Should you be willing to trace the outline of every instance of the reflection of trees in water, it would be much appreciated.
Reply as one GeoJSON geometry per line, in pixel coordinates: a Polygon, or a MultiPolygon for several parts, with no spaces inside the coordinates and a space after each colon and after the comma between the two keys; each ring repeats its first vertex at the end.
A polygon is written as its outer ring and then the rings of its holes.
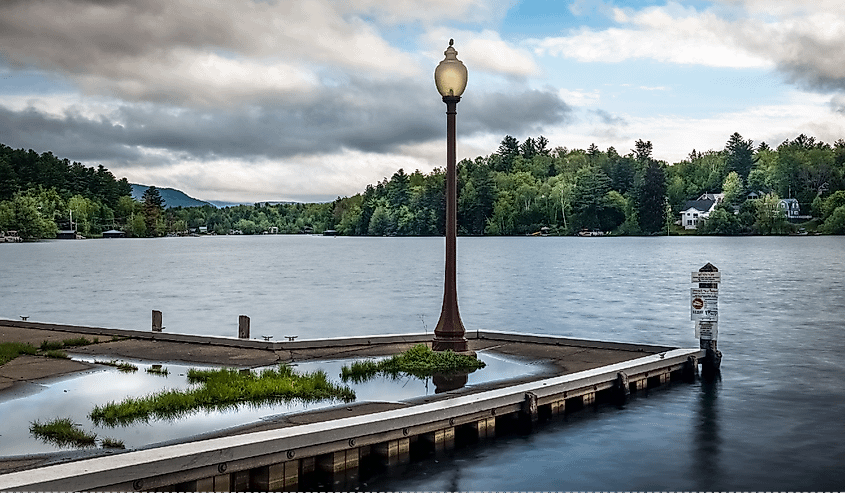
{"type": "Polygon", "coordinates": [[[720,460],[722,440],[720,433],[717,396],[722,381],[718,374],[713,378],[701,378],[701,390],[699,394],[698,419],[694,437],[695,438],[694,459],[691,475],[695,479],[693,489],[706,490],[718,490],[722,474],[720,460]]]}
{"type": "Polygon", "coordinates": [[[463,373],[441,374],[435,374],[432,376],[432,380],[435,386],[435,393],[442,393],[461,388],[467,384],[468,380],[468,372],[463,373]]]}

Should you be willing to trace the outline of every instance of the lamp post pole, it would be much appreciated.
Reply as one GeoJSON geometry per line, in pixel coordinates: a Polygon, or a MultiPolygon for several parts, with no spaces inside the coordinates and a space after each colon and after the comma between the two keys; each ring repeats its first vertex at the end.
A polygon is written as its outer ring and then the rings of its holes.
{"type": "Polygon", "coordinates": [[[450,40],[449,48],[443,53],[447,56],[435,72],[435,79],[439,90],[447,107],[447,158],[446,181],[446,213],[445,230],[446,242],[444,295],[440,318],[434,331],[435,335],[432,346],[435,351],[451,350],[455,352],[464,352],[468,350],[464,327],[458,310],[456,280],[456,233],[457,213],[456,140],[456,108],[466,84],[466,69],[456,57],[457,52],[452,46],[454,41],[450,40]]]}
{"type": "Polygon", "coordinates": [[[456,106],[460,100],[460,96],[444,96],[443,100],[447,107],[447,158],[446,181],[446,248],[445,279],[443,303],[440,318],[434,332],[433,350],[440,351],[449,349],[456,352],[462,352],[467,350],[467,342],[465,336],[465,330],[460,317],[457,300],[456,275],[456,230],[457,214],[456,139],[456,106]]]}

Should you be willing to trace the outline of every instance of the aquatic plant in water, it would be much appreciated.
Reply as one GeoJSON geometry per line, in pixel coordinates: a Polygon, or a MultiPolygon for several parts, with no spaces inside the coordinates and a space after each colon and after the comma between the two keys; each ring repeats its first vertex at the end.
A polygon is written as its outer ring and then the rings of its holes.
{"type": "Polygon", "coordinates": [[[165,367],[158,365],[154,365],[146,369],[146,373],[167,377],[169,374],[169,370],[165,367]]]}
{"type": "Polygon", "coordinates": [[[427,346],[423,344],[418,344],[401,353],[380,361],[370,360],[357,361],[341,369],[341,379],[345,382],[350,380],[356,383],[364,382],[379,374],[391,376],[395,378],[404,375],[408,375],[420,378],[430,377],[436,373],[445,374],[465,372],[473,372],[486,366],[484,362],[472,356],[458,354],[451,351],[433,351],[427,346]]]}
{"type": "Polygon", "coordinates": [[[94,446],[96,442],[96,434],[90,433],[83,430],[77,425],[72,422],[70,418],[58,418],[51,421],[44,423],[37,421],[33,421],[30,426],[30,433],[42,440],[63,447],[71,446],[84,447],[94,446]]]}
{"type": "Polygon", "coordinates": [[[106,448],[125,449],[125,443],[121,440],[108,437],[104,437],[101,441],[101,447],[106,448]]]}
{"type": "Polygon", "coordinates": [[[140,397],[129,397],[120,402],[112,402],[94,408],[89,415],[94,424],[108,426],[127,425],[137,421],[147,421],[152,418],[159,419],[176,419],[197,410],[226,410],[244,404],[260,405],[294,401],[311,402],[335,399],[349,402],[355,399],[355,393],[348,387],[335,384],[329,381],[325,372],[321,371],[305,374],[298,374],[290,367],[282,365],[277,368],[264,370],[259,373],[228,368],[207,370],[192,369],[187,372],[188,381],[196,386],[188,390],[167,389],[140,397]]]}
{"type": "Polygon", "coordinates": [[[99,360],[95,360],[94,363],[113,367],[117,368],[120,371],[126,373],[133,373],[137,371],[138,367],[130,363],[116,360],[106,361],[99,360]]]}

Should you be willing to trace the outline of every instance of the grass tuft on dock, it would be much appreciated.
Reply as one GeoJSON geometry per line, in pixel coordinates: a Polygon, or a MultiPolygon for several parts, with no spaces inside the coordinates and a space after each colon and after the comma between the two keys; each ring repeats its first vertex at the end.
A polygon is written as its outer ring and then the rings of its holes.
{"type": "Polygon", "coordinates": [[[42,355],[49,358],[60,359],[70,359],[69,355],[63,351],[59,350],[47,350],[42,353],[42,355]]]}
{"type": "Polygon", "coordinates": [[[84,346],[95,344],[99,341],[95,337],[93,342],[84,337],[79,337],[77,338],[67,339],[62,340],[62,344],[64,348],[84,346]]]}
{"type": "Polygon", "coordinates": [[[79,447],[91,447],[96,445],[96,434],[90,433],[83,430],[77,425],[72,422],[70,418],[58,418],[51,421],[44,423],[37,421],[33,421],[30,426],[30,433],[42,440],[56,445],[62,447],[74,446],[79,447]]]}
{"type": "Polygon", "coordinates": [[[321,371],[300,375],[288,366],[282,365],[274,369],[266,369],[258,373],[250,371],[244,372],[230,368],[207,370],[190,369],[187,375],[189,381],[197,387],[185,390],[168,389],[137,398],[131,397],[119,402],[111,402],[95,408],[88,416],[96,425],[125,426],[138,421],[148,421],[152,419],[177,419],[197,410],[222,410],[234,408],[243,404],[260,405],[294,401],[311,402],[326,400],[339,400],[349,402],[355,399],[355,394],[349,387],[337,385],[329,381],[325,372],[321,371]]]}
{"type": "Polygon", "coordinates": [[[395,378],[406,375],[422,378],[430,377],[436,373],[449,374],[466,372],[470,373],[487,366],[484,362],[472,356],[457,354],[449,350],[433,352],[427,345],[418,344],[401,353],[381,361],[369,360],[357,361],[348,366],[344,366],[341,371],[341,378],[344,382],[351,381],[355,383],[362,383],[380,374],[395,378]]]}
{"type": "Polygon", "coordinates": [[[35,347],[28,343],[12,342],[4,342],[0,344],[0,366],[14,359],[18,356],[22,354],[35,355],[37,350],[35,347]]]}

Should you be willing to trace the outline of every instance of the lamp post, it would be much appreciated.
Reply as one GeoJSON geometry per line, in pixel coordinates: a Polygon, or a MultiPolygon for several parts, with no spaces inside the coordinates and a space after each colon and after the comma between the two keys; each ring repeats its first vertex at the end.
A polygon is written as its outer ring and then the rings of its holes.
{"type": "Polygon", "coordinates": [[[449,40],[449,46],[444,53],[446,58],[438,64],[434,74],[436,86],[447,108],[447,160],[446,183],[446,251],[444,295],[441,315],[434,332],[435,337],[431,348],[436,351],[451,350],[457,352],[467,352],[467,341],[465,337],[465,330],[458,311],[456,282],[456,218],[457,200],[456,165],[456,107],[467,84],[467,70],[461,61],[456,58],[457,52],[453,47],[453,40],[449,40]]]}

